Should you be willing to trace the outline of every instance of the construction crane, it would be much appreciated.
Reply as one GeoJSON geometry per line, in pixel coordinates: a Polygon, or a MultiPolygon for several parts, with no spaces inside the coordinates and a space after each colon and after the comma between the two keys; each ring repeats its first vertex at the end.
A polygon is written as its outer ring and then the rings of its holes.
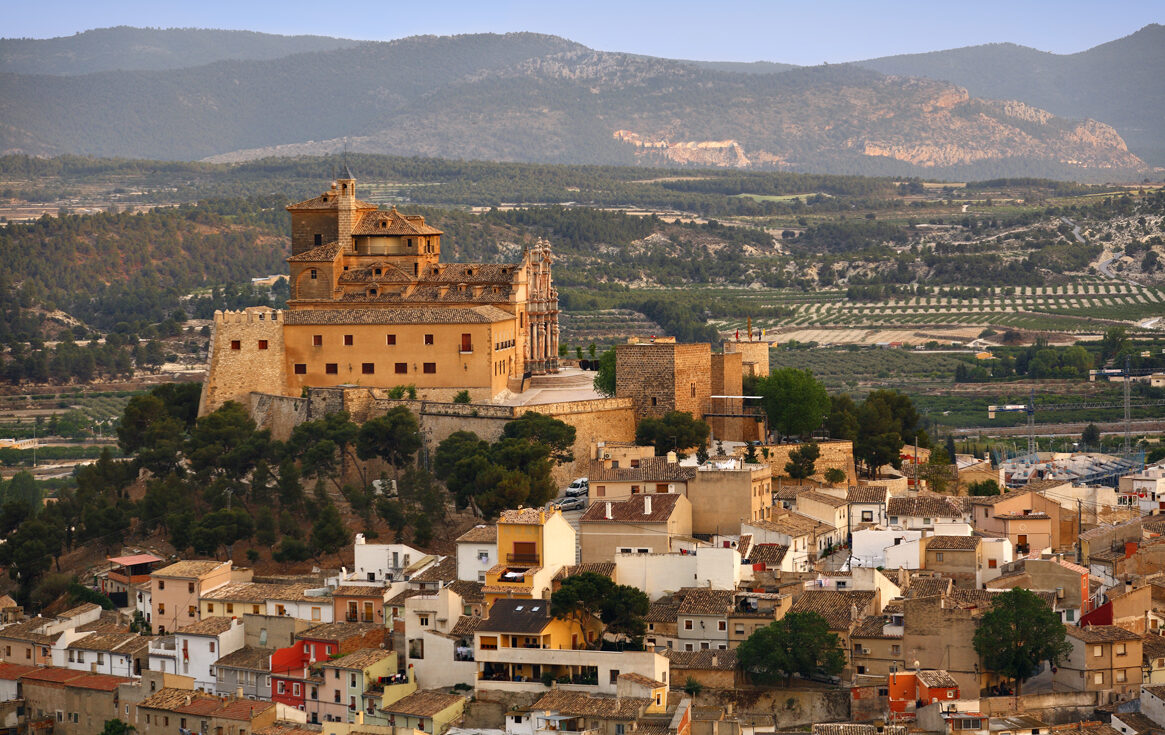
{"type": "MultiPolygon", "coordinates": [[[[1039,411],[1055,411],[1123,408],[1124,430],[1122,453],[1127,456],[1131,451],[1131,376],[1148,374],[1155,371],[1147,370],[1130,370],[1127,356],[1125,366],[1121,369],[1090,370],[1090,380],[1094,381],[1096,376],[1123,376],[1123,400],[1119,402],[1115,401],[1088,401],[1070,404],[1046,404],[1039,407],[1039,411]]],[[[1027,422],[1028,454],[1034,457],[1037,453],[1038,448],[1035,438],[1035,414],[1036,410],[1033,389],[1026,404],[988,405],[988,418],[993,419],[997,413],[1008,412],[1023,412],[1027,414],[1027,422]]],[[[1137,407],[1165,406],[1165,399],[1137,401],[1137,407]]]]}

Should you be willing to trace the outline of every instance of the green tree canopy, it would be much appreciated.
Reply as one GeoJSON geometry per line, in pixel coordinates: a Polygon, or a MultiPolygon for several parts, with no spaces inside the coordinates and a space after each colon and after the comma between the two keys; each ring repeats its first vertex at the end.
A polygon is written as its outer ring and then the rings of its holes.
{"type": "Polygon", "coordinates": [[[404,406],[395,406],[384,415],[369,420],[360,427],[356,441],[356,453],[358,458],[364,460],[380,458],[386,461],[398,470],[411,463],[416,453],[421,449],[422,441],[417,420],[412,412],[404,406]]]}
{"type": "Polygon", "coordinates": [[[878,390],[870,393],[860,406],[857,417],[859,429],[854,448],[856,458],[863,462],[868,474],[872,476],[879,466],[890,464],[896,468],[901,466],[900,451],[904,444],[914,440],[918,432],[919,417],[909,397],[894,390],[878,390]]]}
{"type": "Polygon", "coordinates": [[[503,438],[512,438],[525,439],[548,447],[555,462],[560,464],[574,462],[573,447],[576,435],[575,427],[551,416],[535,412],[529,412],[503,426],[503,438]]]}
{"type": "Polygon", "coordinates": [[[831,407],[829,396],[822,385],[815,379],[810,371],[793,368],[778,368],[757,383],[762,405],[772,429],[782,436],[801,436],[812,433],[820,426],[831,407]]]}
{"type": "Polygon", "coordinates": [[[674,449],[682,457],[687,449],[704,445],[710,433],[710,427],[704,421],[695,419],[690,412],[670,411],[662,419],[645,418],[640,421],[636,431],[635,442],[640,445],[654,445],[656,456],[661,456],[674,449]]]}
{"type": "Polygon", "coordinates": [[[737,651],[738,667],[756,684],[772,684],[784,681],[787,685],[795,674],[804,677],[822,673],[832,675],[840,673],[845,664],[845,655],[837,635],[829,631],[827,621],[819,614],[812,612],[789,612],[782,619],[755,631],[750,637],[741,643],[737,651]]]}
{"type": "Polygon", "coordinates": [[[1072,649],[1066,639],[1066,630],[1058,615],[1042,600],[1030,591],[1018,587],[996,596],[990,610],[983,614],[973,640],[973,646],[982,659],[986,669],[1016,681],[1017,693],[1021,682],[1037,673],[1042,662],[1047,661],[1054,665],[1072,649]]]}
{"type": "MultiPolygon", "coordinates": [[[[593,383],[595,391],[607,397],[613,397],[616,392],[616,349],[609,349],[601,355],[593,383]]],[[[593,358],[593,348],[591,357],[593,358]]]]}
{"type": "Polygon", "coordinates": [[[816,472],[815,462],[820,456],[820,450],[818,444],[814,442],[809,442],[790,452],[789,459],[784,468],[789,477],[795,479],[805,479],[813,476],[816,472]]]}
{"type": "Polygon", "coordinates": [[[1093,423],[1089,423],[1082,432],[1081,439],[1082,444],[1086,447],[1096,448],[1100,446],[1101,438],[1101,433],[1099,428],[1093,423]]]}

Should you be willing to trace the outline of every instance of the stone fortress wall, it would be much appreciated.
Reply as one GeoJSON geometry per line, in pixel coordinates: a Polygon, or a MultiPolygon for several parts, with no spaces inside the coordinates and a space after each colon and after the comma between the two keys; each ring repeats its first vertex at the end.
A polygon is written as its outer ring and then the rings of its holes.
{"type": "Polygon", "coordinates": [[[251,307],[241,311],[215,311],[207,377],[200,398],[199,415],[203,415],[229,401],[235,401],[246,407],[251,405],[250,394],[254,392],[283,394],[287,382],[283,330],[283,312],[265,307],[251,307]]]}

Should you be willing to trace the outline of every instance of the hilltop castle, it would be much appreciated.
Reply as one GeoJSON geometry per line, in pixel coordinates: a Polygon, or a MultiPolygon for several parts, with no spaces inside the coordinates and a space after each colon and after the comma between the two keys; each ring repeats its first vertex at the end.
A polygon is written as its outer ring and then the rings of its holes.
{"type": "Polygon", "coordinates": [[[490,401],[504,391],[522,392],[530,375],[556,372],[559,340],[557,292],[552,283],[550,245],[541,240],[524,251],[521,262],[512,264],[441,263],[441,231],[425,223],[424,217],[383,210],[356,197],[356,179],[346,171],[321,195],[286,207],[291,217],[290,295],[286,312],[262,308],[215,314],[209,373],[203,391],[199,414],[211,412],[230,399],[247,405],[251,391],[297,397],[308,387],[355,385],[382,388],[413,384],[422,398],[448,401],[464,389],[476,403],[490,401]]]}

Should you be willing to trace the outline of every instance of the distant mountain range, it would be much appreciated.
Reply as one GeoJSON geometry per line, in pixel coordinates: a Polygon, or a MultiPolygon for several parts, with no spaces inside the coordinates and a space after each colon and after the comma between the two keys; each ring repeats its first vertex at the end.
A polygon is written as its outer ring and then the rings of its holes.
{"type": "Polygon", "coordinates": [[[385,43],[223,31],[114,28],[47,40],[0,40],[0,151],[183,159],[242,160],[270,155],[316,154],[344,150],[457,158],[582,163],[632,163],[769,168],[837,173],[963,177],[1046,176],[1084,180],[1138,179],[1158,174],[1143,159],[1156,163],[1165,139],[1161,74],[1165,40],[1161,26],[1149,26],[1134,35],[1077,55],[1057,56],[1006,44],[840,65],[800,68],[782,64],[682,61],[595,51],[562,38],[528,33],[413,37],[385,43]],[[1139,142],[1130,153],[1121,134],[1139,142]]]}

